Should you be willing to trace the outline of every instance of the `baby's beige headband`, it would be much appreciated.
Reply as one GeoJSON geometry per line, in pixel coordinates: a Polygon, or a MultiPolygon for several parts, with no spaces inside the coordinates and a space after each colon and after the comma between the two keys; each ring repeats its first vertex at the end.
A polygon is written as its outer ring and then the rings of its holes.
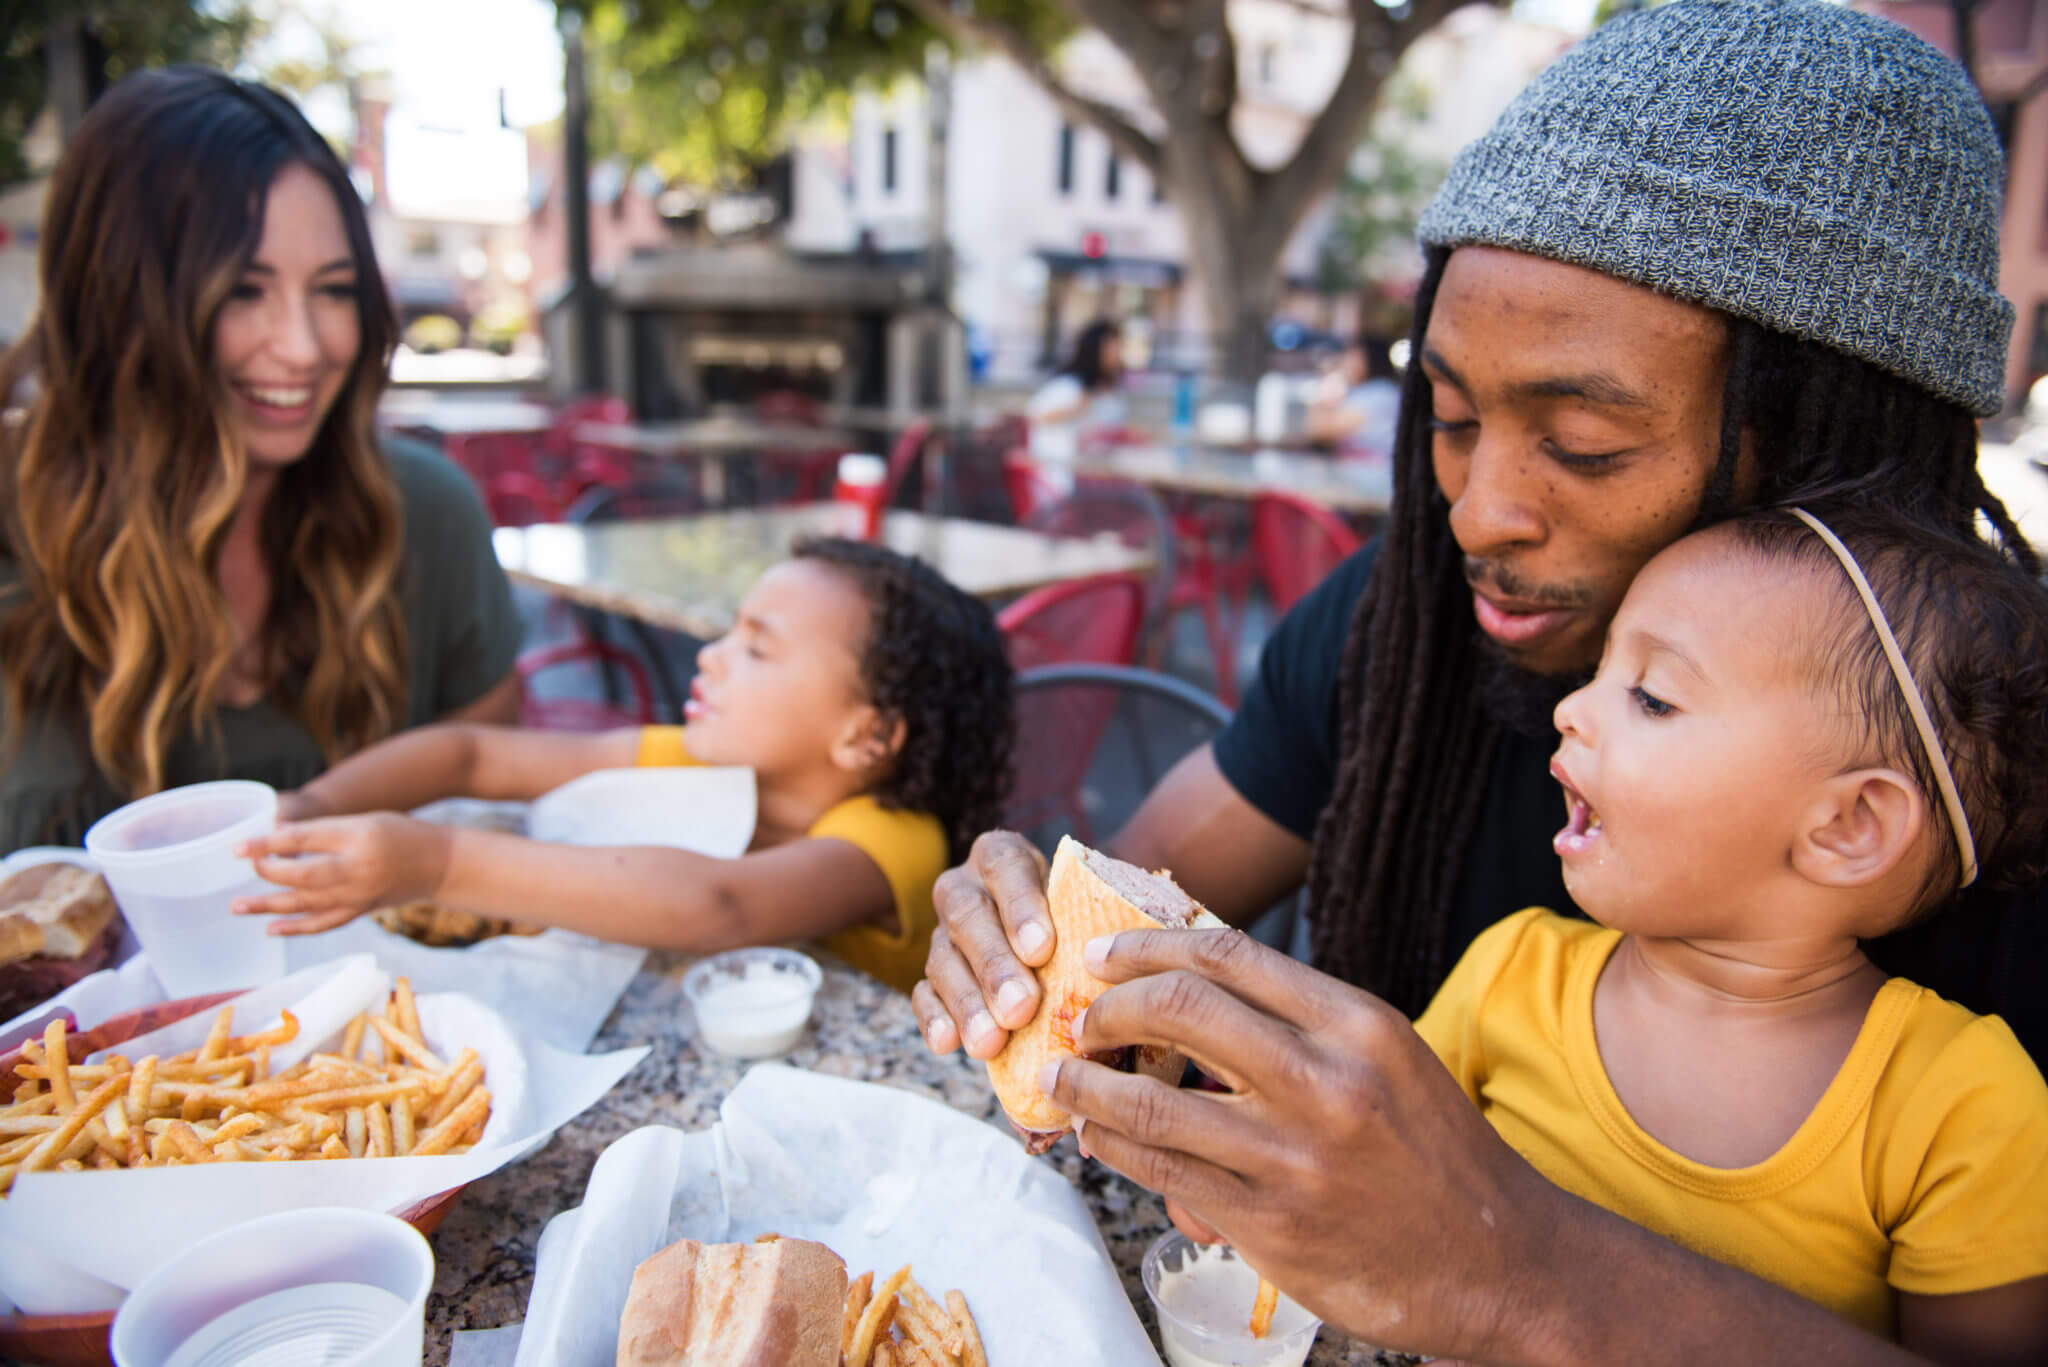
{"type": "Polygon", "coordinates": [[[1942,745],[1916,681],[1880,603],[1854,555],[1831,529],[1801,507],[1789,509],[1816,533],[1837,557],[1854,585],[1868,613],[1923,744],[1953,830],[1961,862],[1960,888],[1970,886],[1977,874],[1977,859],[1971,828],[1942,745]]]}

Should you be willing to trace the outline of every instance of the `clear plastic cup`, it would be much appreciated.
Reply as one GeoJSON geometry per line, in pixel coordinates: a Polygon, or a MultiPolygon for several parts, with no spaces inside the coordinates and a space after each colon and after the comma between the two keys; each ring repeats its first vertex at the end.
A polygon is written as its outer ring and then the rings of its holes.
{"type": "Polygon", "coordinates": [[[1301,1367],[1322,1322],[1282,1293],[1265,1337],[1253,1338],[1248,1323],[1257,1292],[1258,1274],[1227,1245],[1198,1245],[1177,1230],[1171,1230],[1151,1243],[1141,1263],[1141,1277],[1156,1311],[1162,1347],[1170,1367],[1301,1367]]]}
{"type": "Polygon", "coordinates": [[[722,953],[698,962],[684,976],[683,990],[694,1011],[700,1036],[718,1053],[744,1059],[776,1057],[790,1053],[800,1039],[811,1015],[815,995],[822,981],[822,971],[814,960],[798,951],[761,946],[722,953]]]}
{"type": "Polygon", "coordinates": [[[116,1367],[219,1367],[260,1361],[266,1367],[416,1367],[422,1358],[425,1302],[433,1280],[433,1255],[425,1238],[407,1222],[389,1214],[348,1208],[307,1208],[255,1219],[217,1233],[160,1266],[132,1290],[115,1315],[109,1344],[116,1367]]]}
{"type": "Polygon", "coordinates": [[[269,917],[236,917],[230,909],[234,898],[275,888],[255,874],[251,863],[232,854],[238,843],[274,828],[278,797],[269,785],[231,779],[176,788],[133,802],[103,817],[86,832],[85,843],[158,979],[174,998],[259,985],[283,976],[286,966],[284,941],[266,933],[269,917]]]}

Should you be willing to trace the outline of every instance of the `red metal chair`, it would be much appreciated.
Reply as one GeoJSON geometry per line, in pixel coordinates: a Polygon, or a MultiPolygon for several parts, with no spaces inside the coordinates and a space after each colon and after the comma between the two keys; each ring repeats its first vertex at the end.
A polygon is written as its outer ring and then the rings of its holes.
{"type": "Polygon", "coordinates": [[[521,470],[508,470],[491,475],[483,489],[485,501],[494,525],[517,527],[560,521],[562,510],[552,489],[536,475],[521,470]]]}
{"type": "MultiPolygon", "coordinates": [[[[1220,524],[1188,509],[1168,515],[1160,505],[1160,536],[1154,548],[1162,569],[1142,637],[1148,642],[1148,664],[1155,667],[1163,660],[1172,621],[1189,607],[1199,611],[1212,661],[1218,695],[1229,705],[1235,704],[1235,626],[1253,569],[1248,560],[1230,558],[1220,544],[1225,536],[1220,524]]],[[[1131,534],[1137,520],[1115,499],[1097,496],[1101,491],[1128,488],[1120,482],[1085,477],[1070,491],[1061,488],[1022,450],[1007,456],[1003,471],[1019,524],[1063,535],[1113,531],[1130,546],[1143,544],[1131,534]]]]}
{"type": "Polygon", "coordinates": [[[1019,447],[1007,452],[1003,459],[1003,479],[1016,524],[1026,526],[1041,509],[1063,497],[1064,491],[1042,472],[1027,449],[1019,447]]]}
{"type": "Polygon", "coordinates": [[[1048,849],[1067,833],[1089,844],[1119,829],[1147,794],[1182,756],[1208,742],[1228,722],[1230,711],[1214,698],[1177,679],[1139,669],[1095,664],[1066,664],[1023,672],[1016,682],[1016,717],[1020,735],[1032,736],[1032,744],[1018,749],[1014,782],[1003,807],[1003,824],[1048,849]]]}
{"type": "Polygon", "coordinates": [[[1108,536],[1153,558],[1156,568],[1149,577],[1146,613],[1139,640],[1142,655],[1155,660],[1163,656],[1163,632],[1179,581],[1178,557],[1174,525],[1163,502],[1149,489],[1133,482],[1089,478],[1078,481],[1070,493],[1054,493],[1041,500],[1023,525],[1055,537],[1089,539],[1108,536]]]}
{"type": "Polygon", "coordinates": [[[522,725],[540,729],[575,731],[599,731],[657,722],[652,688],[642,662],[629,652],[606,643],[585,641],[537,649],[521,655],[514,664],[519,681],[522,725]],[[574,697],[546,698],[538,696],[532,682],[536,675],[564,665],[584,663],[615,668],[627,678],[634,702],[630,708],[607,701],[574,697]]]}
{"type": "Polygon", "coordinates": [[[626,489],[631,487],[638,477],[637,452],[600,443],[577,441],[573,448],[574,454],[565,482],[564,503],[573,504],[592,488],[626,489]]]}
{"type": "Polygon", "coordinates": [[[584,423],[631,423],[635,416],[631,406],[625,399],[614,395],[598,394],[581,396],[566,402],[555,409],[551,423],[541,442],[543,448],[565,471],[574,457],[577,440],[575,432],[584,423]]]}
{"type": "MultiPolygon", "coordinates": [[[[808,449],[794,450],[761,450],[755,464],[768,481],[767,499],[786,505],[822,501],[830,495],[841,451],[808,449]]],[[[753,404],[753,416],[762,421],[820,428],[824,422],[824,405],[818,398],[791,390],[775,390],[757,397],[753,404]]]]}
{"type": "Polygon", "coordinates": [[[888,460],[882,501],[884,509],[894,506],[902,486],[909,476],[919,457],[933,439],[934,423],[929,418],[919,418],[903,430],[893,448],[888,460]]]}
{"type": "Polygon", "coordinates": [[[1277,614],[1284,613],[1361,545],[1360,536],[1331,510],[1298,494],[1276,491],[1259,494],[1252,504],[1252,543],[1257,564],[1277,614]]]}
{"type": "Polygon", "coordinates": [[[1146,595],[1143,579],[1131,574],[1107,574],[1057,584],[1035,590],[1004,608],[997,616],[1014,669],[1021,670],[1062,663],[1132,664],[1144,619],[1146,595]]]}
{"type": "Polygon", "coordinates": [[[450,460],[468,472],[482,489],[497,475],[516,471],[539,477],[538,460],[540,450],[532,438],[515,434],[497,433],[448,435],[442,447],[450,460]]]}

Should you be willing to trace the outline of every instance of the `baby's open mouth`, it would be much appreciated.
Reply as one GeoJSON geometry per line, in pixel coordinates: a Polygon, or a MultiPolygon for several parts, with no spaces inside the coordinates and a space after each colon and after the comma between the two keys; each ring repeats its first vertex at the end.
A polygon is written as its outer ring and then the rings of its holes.
{"type": "Polygon", "coordinates": [[[1599,814],[1580,793],[1560,777],[1566,809],[1566,826],[1553,838],[1553,846],[1557,853],[1567,857],[1584,852],[1591,847],[1601,834],[1602,822],[1599,814]]]}

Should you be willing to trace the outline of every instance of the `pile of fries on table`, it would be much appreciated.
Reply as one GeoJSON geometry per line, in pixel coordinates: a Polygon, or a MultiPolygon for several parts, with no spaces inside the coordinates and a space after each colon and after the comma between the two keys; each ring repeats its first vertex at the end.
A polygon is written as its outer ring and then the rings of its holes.
{"type": "Polygon", "coordinates": [[[874,1288],[874,1272],[864,1272],[848,1285],[841,1337],[842,1367],[987,1367],[987,1359],[976,1323],[961,1292],[949,1290],[943,1307],[913,1278],[909,1264],[896,1270],[879,1288],[874,1288]]]}
{"type": "Polygon", "coordinates": [[[99,1064],[73,1063],[68,1056],[66,1021],[51,1021],[41,1040],[25,1044],[11,1103],[0,1108],[0,1194],[23,1172],[146,1167],[213,1162],[435,1155],[464,1152],[478,1141],[491,1111],[482,1060],[473,1048],[444,1063],[424,1042],[409,981],[401,977],[380,1014],[360,1013],[348,1024],[336,1052],[318,1052],[273,1075],[270,1050],[296,1038],[299,1024],[289,1011],[268,1031],[234,1036],[231,1005],[220,1008],[204,1045],[167,1058],[109,1056],[99,1064]]]}

